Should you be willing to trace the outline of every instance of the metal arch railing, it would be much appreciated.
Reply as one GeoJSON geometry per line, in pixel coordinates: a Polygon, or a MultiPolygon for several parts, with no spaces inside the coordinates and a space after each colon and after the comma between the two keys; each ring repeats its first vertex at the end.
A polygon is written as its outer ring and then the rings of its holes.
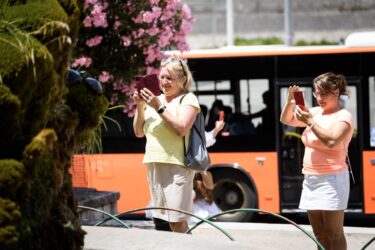
{"type": "MultiPolygon", "coordinates": [[[[158,209],[172,211],[178,212],[192,216],[200,220],[200,222],[205,222],[222,232],[225,235],[231,240],[234,241],[234,238],[229,235],[224,229],[218,226],[214,223],[206,219],[185,211],[176,209],[161,207],[144,207],[146,208],[141,208],[130,210],[114,215],[116,218],[123,215],[132,213],[145,210],[149,210],[158,209]]],[[[107,218],[95,224],[95,226],[99,226],[111,219],[109,219],[107,218]]],[[[189,231],[185,232],[187,233],[191,232],[189,231]]]]}
{"type": "Polygon", "coordinates": [[[365,250],[371,243],[375,241],[375,237],[374,237],[368,241],[361,249],[361,250],[365,250]]]}
{"type": "MultiPolygon", "coordinates": [[[[278,214],[264,210],[252,208],[242,208],[238,209],[228,210],[223,212],[207,218],[209,220],[213,219],[220,216],[228,213],[243,212],[260,212],[268,214],[274,216],[291,224],[298,228],[300,230],[313,240],[321,250],[325,250],[325,249],[321,243],[312,235],[300,226],[294,222],[278,214]]],[[[187,233],[191,232],[193,230],[201,224],[204,222],[200,221],[197,223],[191,228],[187,231],[187,233]]]]}
{"type": "MultiPolygon", "coordinates": [[[[214,223],[209,220],[215,219],[215,218],[228,213],[243,212],[259,212],[268,214],[278,218],[294,226],[300,230],[306,235],[314,241],[321,250],[325,250],[321,243],[312,235],[300,226],[291,220],[287,219],[287,218],[275,213],[264,210],[252,208],[245,208],[229,210],[223,212],[207,218],[202,218],[198,216],[188,212],[181,210],[174,209],[162,207],[151,207],[141,208],[130,210],[114,215],[108,213],[101,210],[89,207],[83,206],[78,206],[78,208],[86,209],[91,210],[105,214],[109,217],[95,224],[95,226],[99,226],[108,221],[112,219],[116,221],[120,224],[126,228],[132,228],[118,218],[120,216],[140,211],[158,209],[174,211],[186,214],[195,217],[201,221],[198,222],[185,233],[190,233],[197,227],[205,222],[222,232],[225,235],[231,240],[234,241],[234,238],[229,235],[224,229],[218,226],[214,223]]],[[[375,237],[374,237],[368,241],[360,250],[365,250],[371,243],[375,241],[375,237]]]]}
{"type": "Polygon", "coordinates": [[[78,208],[90,210],[98,212],[106,215],[120,224],[126,228],[131,228],[130,226],[125,223],[121,220],[117,218],[117,217],[102,210],[90,207],[78,205],[78,208]]]}

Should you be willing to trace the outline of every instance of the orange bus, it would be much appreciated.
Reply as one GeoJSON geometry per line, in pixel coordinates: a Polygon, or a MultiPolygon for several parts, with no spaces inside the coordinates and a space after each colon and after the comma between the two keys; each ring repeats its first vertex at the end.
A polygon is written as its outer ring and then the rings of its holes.
{"type": "MultiPolygon", "coordinates": [[[[288,86],[296,83],[303,88],[306,103],[310,107],[316,105],[312,92],[312,79],[322,73],[329,71],[344,74],[347,78],[351,95],[346,107],[353,114],[355,130],[349,149],[349,155],[356,183],[351,182],[351,187],[348,211],[375,215],[375,47],[320,46],[311,47],[260,46],[256,47],[229,48],[191,51],[184,55],[193,73],[195,82],[193,89],[201,104],[209,109],[206,119],[208,130],[215,119],[214,105],[222,105],[226,113],[225,117],[226,125],[224,130],[217,138],[216,144],[209,148],[212,164],[209,169],[214,179],[214,201],[223,210],[238,208],[257,208],[278,213],[288,213],[299,212],[298,208],[303,178],[301,172],[304,147],[299,138],[304,128],[296,128],[283,125],[279,122],[280,111],[285,100],[288,86]]],[[[122,127],[121,131],[113,124],[107,123],[108,130],[103,130],[103,153],[91,155],[75,155],[72,170],[74,186],[95,188],[99,190],[112,190],[121,192],[118,207],[119,212],[137,208],[146,207],[150,199],[146,176],[146,168],[142,163],[145,145],[145,138],[135,138],[132,127],[132,119],[120,112],[113,112],[108,115],[117,120],[122,127]]],[[[227,221],[250,221],[254,213],[235,213],[225,215],[221,219],[227,221]]]]}

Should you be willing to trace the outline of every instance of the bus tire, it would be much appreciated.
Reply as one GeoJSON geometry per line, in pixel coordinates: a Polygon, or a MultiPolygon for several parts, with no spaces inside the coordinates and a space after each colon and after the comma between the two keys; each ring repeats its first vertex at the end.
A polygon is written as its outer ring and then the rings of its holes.
{"type": "MultiPolygon", "coordinates": [[[[245,208],[256,208],[257,200],[256,195],[254,191],[250,186],[249,182],[242,174],[236,173],[232,171],[226,171],[221,170],[219,171],[214,171],[212,172],[215,185],[213,192],[214,200],[217,206],[223,211],[234,209],[245,208]]],[[[246,222],[251,221],[256,213],[252,212],[244,211],[239,212],[226,214],[219,217],[218,218],[219,221],[233,222],[246,222]]]]}

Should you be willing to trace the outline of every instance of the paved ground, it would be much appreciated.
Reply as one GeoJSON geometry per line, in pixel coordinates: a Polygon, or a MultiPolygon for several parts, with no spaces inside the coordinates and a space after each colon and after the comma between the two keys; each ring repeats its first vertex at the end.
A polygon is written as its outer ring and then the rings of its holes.
{"type": "MultiPolygon", "coordinates": [[[[85,250],[95,250],[140,249],[144,250],[151,249],[183,249],[203,249],[207,250],[212,249],[221,249],[225,250],[234,249],[254,249],[269,250],[273,249],[284,250],[316,249],[316,243],[298,229],[292,225],[278,224],[251,223],[215,223],[224,229],[235,241],[231,241],[226,235],[209,225],[204,224],[193,230],[191,235],[157,231],[143,228],[152,228],[151,222],[143,222],[142,226],[138,221],[131,230],[117,227],[100,227],[84,226],[83,229],[88,233],[85,238],[85,250]]],[[[348,250],[359,250],[375,236],[375,228],[344,227],[348,244],[348,250]]],[[[368,250],[375,250],[375,241],[365,249],[368,250]]],[[[311,233],[311,226],[302,225],[303,229],[311,233]]]]}

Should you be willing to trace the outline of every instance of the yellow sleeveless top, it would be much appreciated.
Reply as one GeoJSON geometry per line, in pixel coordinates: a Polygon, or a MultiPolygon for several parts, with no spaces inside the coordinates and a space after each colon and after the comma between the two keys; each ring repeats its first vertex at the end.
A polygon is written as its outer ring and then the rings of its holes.
{"type": "MultiPolygon", "coordinates": [[[[184,166],[183,142],[182,137],[178,136],[173,130],[168,127],[157,112],[151,107],[147,106],[145,112],[145,123],[143,128],[146,139],[146,144],[145,153],[143,161],[144,164],[156,162],[159,163],[167,163],[180,165],[184,166]]],[[[192,93],[188,93],[183,99],[180,105],[180,100],[183,95],[175,98],[170,102],[166,104],[164,95],[159,96],[161,103],[165,104],[167,110],[174,115],[178,117],[180,108],[185,105],[190,105],[197,108],[197,112],[200,112],[200,106],[197,97],[192,93]]],[[[188,138],[189,134],[184,137],[188,138]]]]}

